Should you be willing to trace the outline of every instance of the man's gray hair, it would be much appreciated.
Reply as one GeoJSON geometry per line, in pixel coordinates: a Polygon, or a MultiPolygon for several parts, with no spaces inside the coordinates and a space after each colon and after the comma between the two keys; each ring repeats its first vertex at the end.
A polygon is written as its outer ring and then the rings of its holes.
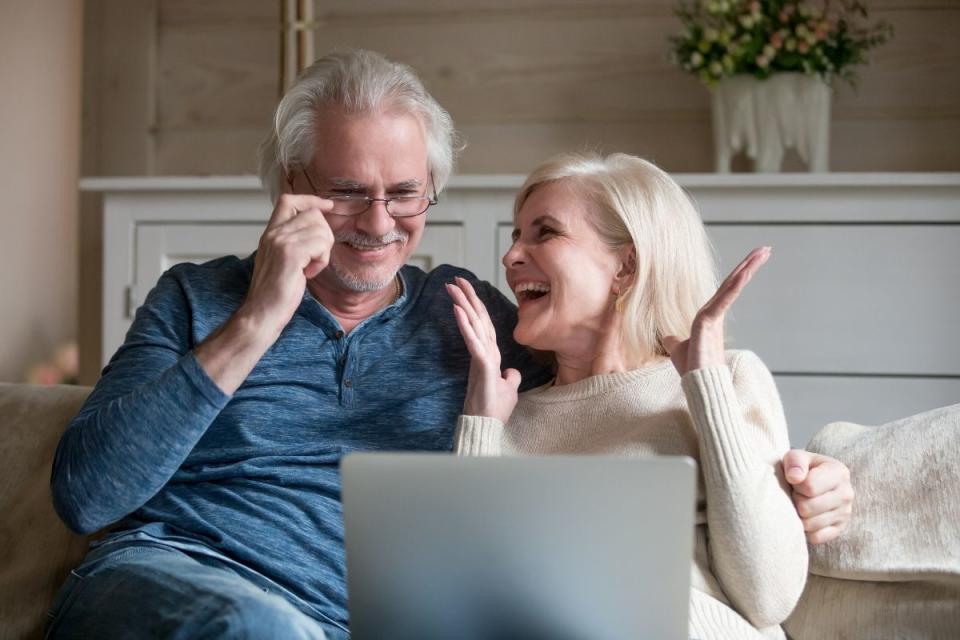
{"type": "Polygon", "coordinates": [[[407,65],[390,61],[380,54],[366,50],[344,50],[326,55],[304,70],[280,101],[275,113],[271,130],[259,149],[259,172],[262,184],[269,192],[273,203],[280,196],[289,171],[309,166],[317,148],[323,141],[317,139],[316,119],[323,108],[336,108],[352,114],[372,114],[384,111],[392,111],[414,115],[422,123],[425,133],[429,168],[437,191],[441,191],[452,173],[456,154],[460,149],[452,118],[426,90],[414,71],[407,65]]]}

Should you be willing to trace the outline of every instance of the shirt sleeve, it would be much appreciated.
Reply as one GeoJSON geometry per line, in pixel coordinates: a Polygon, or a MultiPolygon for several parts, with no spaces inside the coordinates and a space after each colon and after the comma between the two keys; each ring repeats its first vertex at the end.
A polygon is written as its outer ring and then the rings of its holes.
{"type": "Polygon", "coordinates": [[[79,413],[69,424],[57,447],[51,477],[52,500],[59,515],[72,530],[84,534],[93,532],[135,511],[157,493],[178,469],[229,399],[203,370],[191,351],[191,308],[175,269],[164,274],[138,311],[124,342],[112,359],[79,413]]]}
{"type": "Polygon", "coordinates": [[[772,376],[760,359],[752,352],[737,352],[730,366],[709,367],[688,372],[682,379],[682,385],[698,436],[702,469],[706,493],[710,556],[713,570],[734,607],[758,628],[780,624],[793,610],[804,588],[808,566],[806,538],[781,470],[780,460],[790,446],[784,413],[772,376]]]}

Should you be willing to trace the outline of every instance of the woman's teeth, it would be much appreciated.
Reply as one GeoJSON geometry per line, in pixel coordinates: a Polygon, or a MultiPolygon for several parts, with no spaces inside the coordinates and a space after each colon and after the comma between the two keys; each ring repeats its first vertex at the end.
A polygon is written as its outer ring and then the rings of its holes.
{"type": "Polygon", "coordinates": [[[527,282],[517,285],[514,291],[518,301],[530,300],[542,297],[550,292],[550,286],[546,283],[527,282]]]}

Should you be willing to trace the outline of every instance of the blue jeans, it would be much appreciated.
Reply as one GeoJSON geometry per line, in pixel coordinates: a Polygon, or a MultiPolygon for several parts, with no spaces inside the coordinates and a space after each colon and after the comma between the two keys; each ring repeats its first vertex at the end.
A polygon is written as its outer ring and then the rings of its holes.
{"type": "Polygon", "coordinates": [[[56,597],[47,622],[46,638],[117,638],[212,639],[216,638],[341,640],[350,637],[340,628],[324,625],[309,616],[283,596],[253,582],[211,558],[195,557],[174,548],[148,543],[103,546],[90,553],[80,567],[72,572],[56,597]]]}

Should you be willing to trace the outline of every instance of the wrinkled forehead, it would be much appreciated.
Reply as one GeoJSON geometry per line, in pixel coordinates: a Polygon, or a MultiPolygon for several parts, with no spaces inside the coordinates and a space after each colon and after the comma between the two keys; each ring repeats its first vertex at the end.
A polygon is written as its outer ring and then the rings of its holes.
{"type": "Polygon", "coordinates": [[[323,180],[336,180],[348,186],[368,186],[373,178],[392,184],[414,181],[421,187],[427,182],[429,171],[426,135],[420,119],[406,112],[383,111],[354,114],[335,109],[326,109],[318,112],[315,124],[315,147],[312,164],[317,177],[323,180]]]}

